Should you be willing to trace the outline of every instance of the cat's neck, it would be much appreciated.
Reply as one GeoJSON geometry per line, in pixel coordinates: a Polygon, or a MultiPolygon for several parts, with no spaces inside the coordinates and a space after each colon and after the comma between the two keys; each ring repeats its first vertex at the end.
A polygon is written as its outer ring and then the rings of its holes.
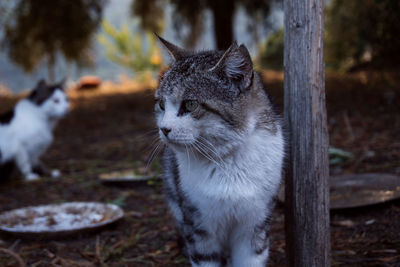
{"type": "Polygon", "coordinates": [[[221,160],[211,160],[199,154],[195,154],[189,150],[187,154],[181,152],[176,154],[177,161],[182,179],[182,183],[186,186],[195,188],[201,191],[206,195],[214,198],[223,198],[237,199],[243,197],[251,197],[262,188],[269,187],[271,192],[275,192],[279,180],[272,177],[278,177],[281,168],[281,164],[280,160],[283,154],[283,141],[280,130],[275,134],[262,129],[257,129],[240,145],[227,156],[221,160]],[[271,178],[266,178],[266,173],[270,174],[271,178]]]}
{"type": "Polygon", "coordinates": [[[56,124],[58,120],[54,119],[53,119],[39,106],[26,99],[24,99],[19,102],[16,108],[18,112],[22,113],[25,115],[29,115],[28,118],[30,119],[34,119],[44,124],[51,129],[53,129],[56,124]]]}

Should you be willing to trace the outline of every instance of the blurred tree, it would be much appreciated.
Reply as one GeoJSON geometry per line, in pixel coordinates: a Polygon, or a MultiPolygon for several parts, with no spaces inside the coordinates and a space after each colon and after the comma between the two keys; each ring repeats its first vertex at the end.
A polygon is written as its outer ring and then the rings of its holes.
{"type": "Polygon", "coordinates": [[[148,0],[144,1],[138,0],[133,0],[132,5],[131,11],[132,15],[140,18],[140,26],[145,30],[151,32],[161,33],[164,28],[164,10],[165,6],[161,1],[155,0],[148,0]],[[145,13],[147,15],[141,15],[145,13]]]}
{"type": "Polygon", "coordinates": [[[157,26],[162,19],[163,9],[163,5],[167,2],[171,3],[174,7],[174,14],[173,18],[176,30],[180,30],[184,21],[190,28],[186,46],[193,47],[197,39],[203,28],[203,18],[205,9],[209,9],[213,15],[214,21],[214,32],[218,49],[226,49],[232,44],[233,38],[233,21],[235,12],[238,7],[243,7],[250,18],[266,21],[270,11],[270,3],[277,0],[193,0],[189,1],[185,0],[134,0],[132,3],[132,14],[140,17],[142,25],[147,29],[159,33],[157,26]]]}
{"type": "Polygon", "coordinates": [[[136,30],[134,35],[130,29],[138,27],[131,27],[126,24],[122,25],[120,30],[117,29],[108,22],[104,20],[102,23],[102,27],[103,33],[98,35],[98,40],[106,49],[106,56],[111,60],[118,64],[128,68],[134,72],[137,78],[143,82],[149,79],[152,71],[157,71],[161,67],[162,61],[161,52],[156,43],[154,34],[148,32],[142,34],[136,30]]]}
{"type": "Polygon", "coordinates": [[[10,15],[10,13],[11,9],[12,11],[13,4],[13,0],[2,0],[0,4],[0,26],[5,24],[5,20],[6,22],[10,15]]]}
{"type": "Polygon", "coordinates": [[[261,44],[259,51],[259,55],[261,62],[261,66],[264,68],[269,68],[281,70],[283,69],[283,63],[284,41],[284,32],[282,27],[281,29],[271,34],[265,42],[261,44]]]}
{"type": "Polygon", "coordinates": [[[354,70],[366,68],[392,68],[400,66],[400,55],[399,51],[400,47],[400,1],[396,0],[355,0],[351,1],[341,0],[333,0],[327,10],[326,19],[326,60],[327,66],[349,70],[354,70]]]}
{"type": "Polygon", "coordinates": [[[5,22],[4,29],[4,35],[2,43],[8,50],[8,54],[11,60],[22,67],[25,71],[30,72],[41,62],[46,58],[49,68],[49,80],[54,80],[54,66],[57,54],[61,54],[69,61],[74,61],[81,65],[90,63],[89,52],[93,34],[97,29],[102,17],[102,8],[106,0],[59,0],[55,1],[51,0],[20,0],[14,2],[13,15],[5,22]]]}

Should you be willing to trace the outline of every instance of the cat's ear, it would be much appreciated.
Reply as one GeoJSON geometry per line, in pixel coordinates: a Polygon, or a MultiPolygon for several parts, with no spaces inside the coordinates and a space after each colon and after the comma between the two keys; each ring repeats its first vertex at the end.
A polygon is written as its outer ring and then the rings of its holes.
{"type": "Polygon", "coordinates": [[[57,82],[58,87],[62,90],[64,90],[64,88],[66,84],[67,79],[65,76],[58,84],[57,82]]]}
{"type": "Polygon", "coordinates": [[[37,84],[35,88],[35,90],[38,90],[46,87],[47,85],[45,80],[43,79],[41,79],[37,84]]]}
{"type": "Polygon", "coordinates": [[[30,94],[28,95],[28,99],[29,99],[34,102],[38,102],[38,101],[43,93],[47,88],[47,85],[44,79],[41,79],[32,90],[30,94]]]}
{"type": "Polygon", "coordinates": [[[173,58],[176,61],[183,58],[188,56],[191,54],[190,51],[188,51],[173,44],[167,41],[155,33],[156,36],[163,45],[167,50],[168,52],[173,58]]]}
{"type": "Polygon", "coordinates": [[[32,93],[35,94],[39,92],[40,92],[44,91],[47,87],[47,84],[45,80],[44,79],[40,79],[42,80],[39,80],[35,87],[33,88],[32,93]]]}
{"type": "Polygon", "coordinates": [[[249,53],[246,47],[243,45],[238,46],[235,41],[223,55],[214,67],[211,68],[210,71],[221,72],[233,81],[238,84],[241,90],[249,88],[252,83],[253,75],[253,64],[249,53]]]}

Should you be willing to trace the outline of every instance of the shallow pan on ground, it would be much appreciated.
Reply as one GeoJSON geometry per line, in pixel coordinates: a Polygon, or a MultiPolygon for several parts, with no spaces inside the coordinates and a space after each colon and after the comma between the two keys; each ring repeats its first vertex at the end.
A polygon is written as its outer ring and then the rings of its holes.
{"type": "Polygon", "coordinates": [[[400,177],[395,175],[380,173],[366,173],[364,174],[348,174],[332,177],[330,180],[330,193],[331,209],[339,209],[360,207],[377,204],[400,198],[400,177]]]}
{"type": "MultiPolygon", "coordinates": [[[[330,177],[329,179],[330,187],[330,209],[342,209],[355,208],[378,204],[400,198],[400,176],[382,173],[367,173],[363,174],[348,174],[330,177]]],[[[278,196],[279,201],[284,202],[285,197],[284,194],[284,185],[280,189],[278,196]]]]}
{"type": "Polygon", "coordinates": [[[68,202],[68,203],[49,205],[27,207],[4,212],[0,216],[0,232],[7,234],[15,235],[28,238],[38,238],[61,237],[73,234],[87,232],[101,228],[117,221],[124,216],[124,212],[118,206],[111,204],[105,204],[93,202],[68,202]]]}
{"type": "Polygon", "coordinates": [[[129,171],[120,171],[108,173],[100,174],[99,178],[102,183],[105,184],[114,184],[112,185],[127,184],[145,183],[148,181],[157,179],[161,178],[161,176],[157,174],[149,175],[140,175],[131,170],[127,170],[129,171]]]}

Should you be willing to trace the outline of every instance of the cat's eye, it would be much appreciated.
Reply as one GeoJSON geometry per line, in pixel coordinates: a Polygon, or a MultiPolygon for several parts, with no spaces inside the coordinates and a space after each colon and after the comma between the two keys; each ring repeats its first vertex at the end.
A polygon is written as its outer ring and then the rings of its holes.
{"type": "Polygon", "coordinates": [[[194,100],[187,100],[183,102],[183,106],[185,110],[185,111],[190,112],[194,111],[198,106],[198,101],[194,100]]]}
{"type": "Polygon", "coordinates": [[[159,102],[159,106],[161,110],[165,110],[165,103],[163,99],[160,99],[159,102]]]}

